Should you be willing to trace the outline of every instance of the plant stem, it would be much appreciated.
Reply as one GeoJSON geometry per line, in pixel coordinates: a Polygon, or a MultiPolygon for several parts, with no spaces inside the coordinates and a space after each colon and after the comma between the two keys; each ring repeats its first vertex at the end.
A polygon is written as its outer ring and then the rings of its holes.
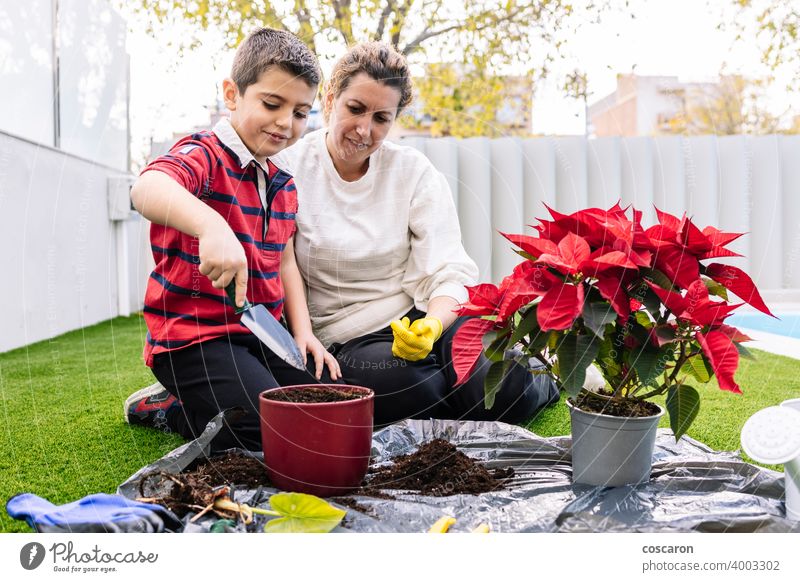
{"type": "Polygon", "coordinates": [[[252,513],[257,514],[273,516],[280,516],[282,515],[278,512],[274,511],[251,506],[250,509],[252,513]]]}

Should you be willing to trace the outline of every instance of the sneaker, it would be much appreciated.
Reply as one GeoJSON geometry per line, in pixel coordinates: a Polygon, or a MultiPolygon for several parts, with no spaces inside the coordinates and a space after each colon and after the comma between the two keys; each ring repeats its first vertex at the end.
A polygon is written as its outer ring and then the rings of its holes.
{"type": "Polygon", "coordinates": [[[124,416],[127,423],[147,426],[169,431],[167,424],[167,414],[171,409],[181,407],[181,402],[164,388],[159,382],[135,392],[126,399],[124,406],[124,416]]]}

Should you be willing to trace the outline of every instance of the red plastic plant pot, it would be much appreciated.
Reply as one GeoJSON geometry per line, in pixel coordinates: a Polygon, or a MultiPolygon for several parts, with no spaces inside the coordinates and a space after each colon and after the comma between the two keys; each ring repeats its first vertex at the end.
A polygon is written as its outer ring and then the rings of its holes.
{"type": "Polygon", "coordinates": [[[323,497],[344,494],[358,487],[366,474],[370,455],[373,426],[373,390],[357,386],[315,384],[276,388],[262,392],[259,399],[262,444],[268,476],[275,486],[285,491],[307,493],[323,497]],[[307,388],[345,390],[360,394],[358,398],[333,402],[293,402],[269,399],[279,392],[289,393],[307,388]]]}

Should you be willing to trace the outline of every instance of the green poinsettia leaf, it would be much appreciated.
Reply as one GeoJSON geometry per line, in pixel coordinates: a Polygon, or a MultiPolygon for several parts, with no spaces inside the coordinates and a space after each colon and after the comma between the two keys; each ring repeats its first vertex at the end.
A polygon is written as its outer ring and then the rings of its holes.
{"type": "Polygon", "coordinates": [[[666,402],[666,406],[670,422],[670,426],[676,438],[676,442],[684,435],[695,419],[699,411],[700,401],[699,393],[693,387],[684,385],[679,385],[670,387],[667,394],[666,402]]]}
{"type": "Polygon", "coordinates": [[[653,327],[653,323],[650,318],[648,314],[644,311],[637,311],[634,316],[637,323],[642,327],[646,329],[649,329],[653,327]]]}
{"type": "Polygon", "coordinates": [[[525,251],[518,249],[513,249],[515,253],[528,260],[536,262],[537,258],[538,257],[535,257],[529,253],[525,251]]]}
{"type": "Polygon", "coordinates": [[[726,301],[729,300],[727,288],[721,284],[717,282],[712,279],[705,277],[701,278],[707,289],[710,295],[718,296],[726,301]]]}
{"type": "Polygon", "coordinates": [[[585,302],[582,314],[585,325],[597,336],[602,339],[606,325],[615,322],[618,316],[609,303],[605,302],[585,302]]]}
{"type": "Polygon", "coordinates": [[[598,353],[600,343],[594,335],[580,335],[570,334],[563,337],[556,350],[561,383],[567,391],[573,398],[577,396],[584,384],[587,368],[595,359],[598,353]]]}
{"type": "MultiPolygon", "coordinates": [[[[538,334],[537,335],[542,333],[539,328],[537,318],[536,307],[531,307],[521,318],[511,337],[509,344],[511,346],[515,345],[534,330],[537,330],[538,334]]],[[[530,339],[533,341],[534,337],[530,339]]]]}
{"type": "Polygon", "coordinates": [[[681,372],[690,375],[701,383],[708,383],[713,374],[713,372],[711,368],[702,355],[696,355],[688,359],[681,368],[681,372]]]}
{"type": "Polygon", "coordinates": [[[673,290],[673,286],[672,282],[668,276],[660,270],[651,268],[640,269],[640,272],[644,278],[654,283],[663,289],[669,290],[673,290]]]}
{"type": "Polygon", "coordinates": [[[508,345],[508,336],[498,337],[487,343],[486,339],[489,334],[486,334],[483,339],[485,348],[484,351],[486,358],[494,362],[502,362],[505,351],[508,345]]]}
{"type": "Polygon", "coordinates": [[[271,520],[264,526],[264,531],[268,533],[327,533],[333,530],[345,516],[346,511],[335,507],[318,497],[313,495],[297,493],[280,493],[272,495],[269,499],[269,504],[272,510],[278,512],[282,516],[271,520]]]}
{"type": "Polygon", "coordinates": [[[655,383],[664,371],[666,365],[671,358],[671,350],[668,346],[657,350],[653,349],[646,343],[642,349],[630,354],[630,363],[636,371],[639,381],[643,385],[651,385],[655,383]]]}
{"type": "Polygon", "coordinates": [[[487,372],[484,383],[484,405],[487,410],[492,409],[497,394],[501,388],[503,380],[513,362],[514,361],[504,362],[500,361],[498,362],[493,362],[487,372]]]}

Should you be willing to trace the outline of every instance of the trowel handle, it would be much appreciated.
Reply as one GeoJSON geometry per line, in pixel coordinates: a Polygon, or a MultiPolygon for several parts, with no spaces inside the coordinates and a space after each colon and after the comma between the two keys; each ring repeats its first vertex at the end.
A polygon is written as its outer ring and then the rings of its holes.
{"type": "Polygon", "coordinates": [[[238,307],[236,304],[236,283],[234,277],[230,282],[225,289],[229,299],[233,305],[236,314],[240,314],[249,309],[252,308],[252,304],[245,298],[243,307],[238,307]]]}

